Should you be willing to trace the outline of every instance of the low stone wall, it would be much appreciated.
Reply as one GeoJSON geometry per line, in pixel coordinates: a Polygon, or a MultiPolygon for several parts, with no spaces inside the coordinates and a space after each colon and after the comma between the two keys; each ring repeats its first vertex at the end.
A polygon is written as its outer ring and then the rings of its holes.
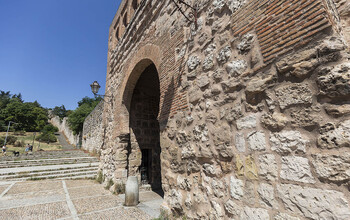
{"type": "Polygon", "coordinates": [[[58,127],[59,131],[63,133],[65,136],[69,144],[76,146],[78,145],[79,141],[79,135],[74,135],[72,130],[70,130],[67,120],[69,119],[67,117],[63,118],[62,122],[58,116],[55,116],[51,118],[49,122],[55,126],[58,127]]]}
{"type": "Polygon", "coordinates": [[[84,122],[83,128],[82,143],[82,148],[90,152],[100,152],[101,147],[103,143],[103,138],[102,119],[102,115],[103,111],[104,103],[102,100],[95,108],[86,118],[84,122]]]}

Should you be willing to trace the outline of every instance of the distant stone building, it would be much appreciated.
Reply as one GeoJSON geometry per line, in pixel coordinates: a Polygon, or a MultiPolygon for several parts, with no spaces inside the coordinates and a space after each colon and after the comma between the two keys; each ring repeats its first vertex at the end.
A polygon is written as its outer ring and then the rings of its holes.
{"type": "Polygon", "coordinates": [[[103,139],[100,168],[106,181],[125,182],[128,176],[137,175],[142,184],[150,184],[153,190],[164,190],[164,208],[179,216],[183,215],[193,219],[350,219],[350,98],[349,27],[349,1],[315,0],[209,0],[185,1],[190,5],[197,8],[197,17],[188,15],[192,11],[176,0],[189,20],[179,11],[172,0],[123,0],[110,27],[106,89],[106,95],[113,95],[112,103],[105,102],[102,121],[103,139]]]}

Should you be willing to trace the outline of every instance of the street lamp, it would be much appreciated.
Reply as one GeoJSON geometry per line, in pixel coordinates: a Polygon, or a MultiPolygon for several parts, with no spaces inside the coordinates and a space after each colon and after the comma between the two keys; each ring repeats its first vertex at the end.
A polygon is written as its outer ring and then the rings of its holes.
{"type": "Polygon", "coordinates": [[[96,95],[97,95],[98,92],[100,88],[101,87],[97,81],[94,81],[90,86],[93,94],[96,95]]]}
{"type": "Polygon", "coordinates": [[[109,97],[111,98],[109,102],[112,103],[113,97],[113,92],[111,96],[97,94],[100,88],[101,87],[97,81],[94,81],[90,86],[93,94],[94,94],[95,97],[101,97],[104,102],[108,102],[103,98],[105,97],[109,97]]]}

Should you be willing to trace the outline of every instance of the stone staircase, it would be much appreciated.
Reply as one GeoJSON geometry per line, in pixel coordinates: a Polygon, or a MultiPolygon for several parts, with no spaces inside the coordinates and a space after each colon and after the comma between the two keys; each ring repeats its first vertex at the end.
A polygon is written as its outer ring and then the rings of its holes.
{"type": "Polygon", "coordinates": [[[0,181],[23,181],[28,180],[51,179],[83,179],[90,178],[88,179],[96,178],[99,162],[97,158],[79,150],[65,150],[61,151],[53,151],[33,152],[33,154],[25,155],[21,155],[20,157],[6,156],[0,158],[0,181]]]}

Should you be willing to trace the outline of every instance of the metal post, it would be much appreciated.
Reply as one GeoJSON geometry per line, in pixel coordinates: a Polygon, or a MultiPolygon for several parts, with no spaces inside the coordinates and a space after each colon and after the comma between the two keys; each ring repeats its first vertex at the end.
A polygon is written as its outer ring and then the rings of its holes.
{"type": "Polygon", "coordinates": [[[33,146],[32,150],[34,147],[34,142],[36,134],[36,132],[34,132],[33,141],[32,148],[33,146]]]}
{"type": "Polygon", "coordinates": [[[5,139],[4,144],[5,146],[6,144],[7,138],[9,129],[11,122],[10,120],[8,126],[5,139]]]}

